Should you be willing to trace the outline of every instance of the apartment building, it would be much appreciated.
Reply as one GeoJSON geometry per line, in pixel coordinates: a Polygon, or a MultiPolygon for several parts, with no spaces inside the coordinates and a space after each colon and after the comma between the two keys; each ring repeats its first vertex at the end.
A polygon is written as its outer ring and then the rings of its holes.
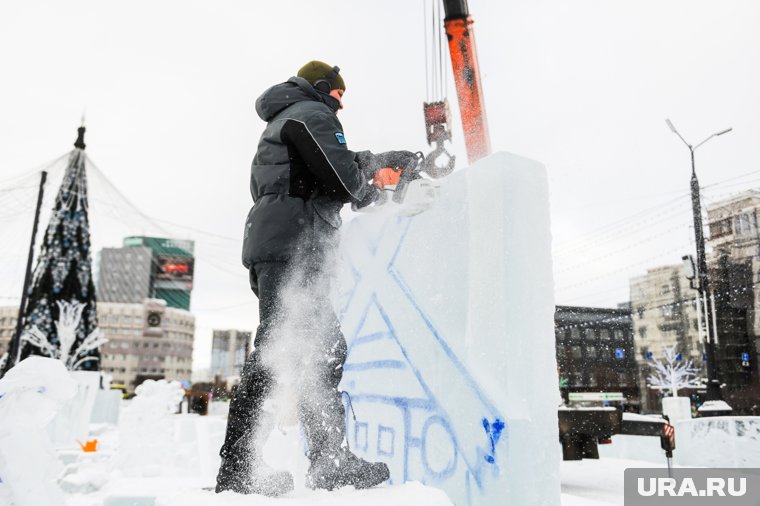
{"type": "Polygon", "coordinates": [[[708,224],[710,236],[706,243],[710,251],[708,258],[712,291],[714,295],[716,311],[718,376],[723,386],[723,395],[737,414],[760,414],[760,235],[758,229],[758,214],[760,210],[760,190],[748,190],[728,197],[707,206],[708,224]]]}
{"type": "Polygon", "coordinates": [[[147,379],[190,380],[192,372],[192,358],[195,327],[195,318],[189,311],[168,307],[165,301],[157,299],[146,299],[142,304],[124,303],[98,303],[99,328],[109,341],[101,347],[101,369],[113,376],[113,383],[125,385],[127,391],[134,391],[135,387],[147,379]]]}
{"type": "Polygon", "coordinates": [[[683,263],[658,267],[649,269],[646,274],[630,279],[630,292],[635,356],[639,374],[639,387],[642,398],[642,409],[646,411],[658,411],[660,408],[658,399],[660,392],[649,387],[646,380],[650,373],[654,361],[663,360],[665,347],[674,347],[682,360],[691,360],[694,367],[703,368],[703,357],[704,351],[701,313],[697,312],[697,291],[691,288],[683,263]]]}

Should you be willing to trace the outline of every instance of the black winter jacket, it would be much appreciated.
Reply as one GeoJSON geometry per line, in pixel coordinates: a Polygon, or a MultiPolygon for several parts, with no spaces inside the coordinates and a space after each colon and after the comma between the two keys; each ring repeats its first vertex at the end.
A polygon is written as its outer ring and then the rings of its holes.
{"type": "Polygon", "coordinates": [[[375,190],[368,182],[371,174],[363,173],[357,162],[357,154],[348,149],[341,124],[337,118],[338,100],[318,91],[302,78],[294,77],[270,88],[256,100],[256,113],[268,123],[260,139],[251,169],[250,189],[254,204],[249,213],[245,226],[243,250],[243,264],[250,269],[255,262],[288,260],[299,254],[334,244],[341,221],[339,213],[344,203],[365,201],[375,190]]]}

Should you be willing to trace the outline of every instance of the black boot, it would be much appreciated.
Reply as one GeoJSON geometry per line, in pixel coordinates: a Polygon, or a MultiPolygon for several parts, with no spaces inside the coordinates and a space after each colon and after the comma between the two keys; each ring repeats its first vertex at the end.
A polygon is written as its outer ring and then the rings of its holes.
{"type": "Polygon", "coordinates": [[[347,449],[342,448],[335,454],[324,454],[313,460],[307,474],[307,484],[310,488],[331,490],[347,486],[353,486],[357,489],[366,489],[380,484],[390,479],[390,473],[387,465],[381,462],[371,463],[359,458],[347,449]]]}
{"type": "Polygon", "coordinates": [[[239,442],[232,446],[231,455],[222,458],[222,464],[218,473],[216,491],[217,493],[227,490],[242,494],[259,494],[273,497],[285,494],[293,490],[294,486],[292,474],[286,471],[275,470],[269,466],[258,456],[263,449],[265,443],[274,426],[274,418],[269,412],[261,411],[257,418],[257,428],[253,430],[253,434],[245,436],[239,442]]]}
{"type": "Polygon", "coordinates": [[[274,497],[288,493],[294,489],[294,484],[292,474],[286,471],[276,471],[260,461],[252,465],[240,464],[236,462],[224,459],[217,478],[216,494],[227,490],[241,494],[259,494],[274,497]]]}

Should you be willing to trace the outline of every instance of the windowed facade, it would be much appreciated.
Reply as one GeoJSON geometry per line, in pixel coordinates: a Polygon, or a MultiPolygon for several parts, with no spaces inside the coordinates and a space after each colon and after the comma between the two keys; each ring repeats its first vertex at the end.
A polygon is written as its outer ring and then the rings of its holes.
{"type": "Polygon", "coordinates": [[[252,344],[251,341],[252,335],[251,331],[233,330],[214,330],[212,341],[211,374],[214,378],[218,376],[223,379],[232,378],[236,378],[240,376],[247,357],[250,353],[252,344]]]}
{"type": "Polygon", "coordinates": [[[564,306],[557,306],[555,313],[555,334],[558,364],[563,395],[566,399],[569,392],[599,391],[614,392],[623,392],[627,400],[627,404],[637,405],[639,401],[636,377],[636,365],[633,354],[633,330],[631,309],[617,309],[564,306]],[[615,358],[618,348],[623,350],[619,358],[615,358]]]}
{"type": "Polygon", "coordinates": [[[103,302],[98,303],[98,320],[101,331],[109,341],[102,348],[101,367],[106,371],[114,374],[114,382],[124,384],[129,392],[146,379],[190,380],[195,324],[194,316],[185,310],[166,307],[164,301],[148,298],[144,304],[117,303],[103,302]],[[160,318],[147,318],[153,313],[160,313],[160,318]]]}

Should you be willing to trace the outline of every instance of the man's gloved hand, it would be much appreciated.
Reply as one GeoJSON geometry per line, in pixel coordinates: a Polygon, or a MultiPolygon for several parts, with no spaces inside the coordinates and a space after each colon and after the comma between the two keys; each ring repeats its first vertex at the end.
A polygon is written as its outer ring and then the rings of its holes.
{"type": "Polygon", "coordinates": [[[395,187],[398,183],[403,172],[403,169],[397,169],[390,167],[385,167],[378,170],[374,173],[372,181],[375,186],[381,190],[387,187],[395,187]]]}
{"type": "Polygon", "coordinates": [[[391,151],[375,154],[368,151],[361,151],[356,153],[355,159],[361,171],[367,180],[372,180],[378,171],[385,168],[399,168],[403,169],[409,167],[412,163],[416,162],[416,157],[415,153],[408,151],[391,151]]]}
{"type": "Polygon", "coordinates": [[[376,157],[369,151],[359,151],[355,153],[355,161],[357,162],[359,169],[367,181],[371,180],[375,172],[380,168],[375,159],[376,157]]]}
{"type": "Polygon", "coordinates": [[[416,153],[409,151],[389,151],[375,155],[378,160],[380,168],[390,167],[391,168],[399,168],[404,169],[410,167],[417,159],[416,153]]]}

